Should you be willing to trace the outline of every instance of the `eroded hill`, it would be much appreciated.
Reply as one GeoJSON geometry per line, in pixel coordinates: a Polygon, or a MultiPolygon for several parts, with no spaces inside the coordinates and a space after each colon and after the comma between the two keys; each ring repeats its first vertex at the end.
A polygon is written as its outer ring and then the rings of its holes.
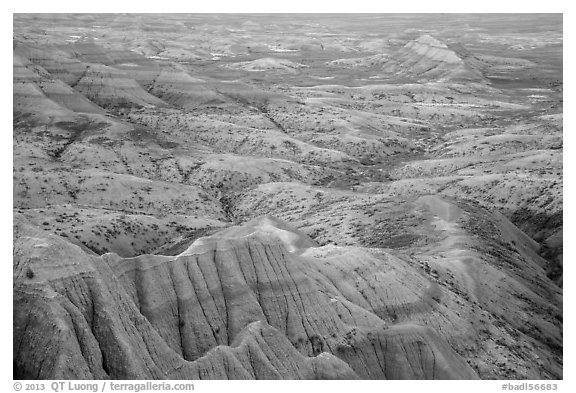
{"type": "Polygon", "coordinates": [[[344,18],[244,15],[47,15],[15,14],[14,19],[13,87],[14,321],[14,377],[20,379],[336,379],[562,379],[563,117],[561,16],[521,15],[514,21],[495,15],[481,20],[473,15],[351,16],[344,18]]]}

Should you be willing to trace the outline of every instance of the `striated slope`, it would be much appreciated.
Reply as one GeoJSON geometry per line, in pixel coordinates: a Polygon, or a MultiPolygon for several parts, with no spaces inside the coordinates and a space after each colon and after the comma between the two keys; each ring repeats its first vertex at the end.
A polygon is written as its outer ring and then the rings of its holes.
{"type": "Polygon", "coordinates": [[[18,378],[307,378],[402,378],[476,378],[476,374],[431,328],[410,323],[390,326],[375,314],[354,303],[354,296],[335,287],[327,276],[312,269],[313,260],[297,255],[313,243],[274,219],[265,219],[197,241],[186,251],[177,257],[146,256],[124,259],[112,254],[94,258],[55,235],[48,235],[30,225],[18,214],[15,220],[14,279],[14,311],[15,373],[18,378]],[[47,358],[47,352],[59,355],[47,358]]]}
{"type": "Polygon", "coordinates": [[[481,378],[557,378],[561,375],[562,317],[562,291],[546,276],[545,261],[537,254],[538,245],[499,213],[485,210],[476,205],[430,194],[422,189],[413,196],[390,189],[390,193],[354,192],[299,185],[295,183],[276,183],[261,186],[241,196],[231,209],[237,217],[251,218],[255,211],[274,214],[297,225],[299,229],[327,247],[362,244],[368,247],[389,248],[400,260],[385,266],[382,258],[377,262],[356,251],[348,254],[348,258],[329,258],[322,273],[326,275],[337,267],[342,271],[331,280],[341,286],[363,289],[348,299],[388,321],[414,322],[432,327],[476,368],[481,378]],[[401,287],[381,286],[383,280],[376,274],[370,283],[361,272],[370,265],[369,274],[379,271],[396,271],[401,287]],[[396,301],[414,306],[393,307],[396,301]],[[376,300],[362,303],[361,297],[371,297],[376,300]],[[418,278],[423,271],[429,283],[418,278]],[[346,269],[339,268],[345,262],[346,269]]]}
{"type": "Polygon", "coordinates": [[[392,60],[384,65],[384,71],[398,75],[415,78],[419,80],[454,81],[481,81],[483,78],[481,73],[467,65],[461,57],[442,42],[429,35],[423,35],[417,39],[408,43],[398,51],[392,60]]]}
{"type": "MultiPolygon", "coordinates": [[[[70,121],[75,119],[76,113],[49,98],[39,85],[46,79],[44,78],[34,68],[28,60],[17,55],[13,56],[13,110],[15,122],[21,119],[32,119],[35,121],[41,121],[45,123],[49,123],[55,121],[70,121]]],[[[82,97],[83,101],[88,101],[82,97]]]]}
{"type": "MultiPolygon", "coordinates": [[[[14,280],[14,377],[20,379],[209,379],[345,378],[352,379],[357,375],[343,362],[326,352],[312,359],[302,355],[275,329],[264,322],[254,321],[244,326],[224,345],[210,347],[193,362],[185,360],[180,349],[174,350],[157,329],[141,312],[143,307],[141,301],[135,301],[122,286],[114,267],[100,258],[87,255],[80,249],[53,235],[49,235],[29,225],[20,215],[15,216],[14,280]]],[[[142,298],[158,298],[153,288],[147,289],[143,286],[142,298]]],[[[166,264],[170,257],[155,257],[158,262],[166,264]]],[[[186,326],[176,325],[174,330],[186,331],[186,326]]],[[[186,317],[186,309],[182,308],[182,317],[186,317]]]]}
{"type": "Polygon", "coordinates": [[[208,87],[203,79],[195,78],[180,70],[176,69],[163,69],[151,82],[146,81],[150,93],[160,98],[164,101],[172,105],[186,109],[191,109],[203,105],[212,105],[225,103],[228,99],[208,87]]]}
{"type": "Polygon", "coordinates": [[[160,106],[167,106],[164,102],[158,98],[148,93],[133,79],[126,72],[101,64],[91,64],[87,69],[85,73],[75,86],[75,89],[94,102],[105,108],[114,109],[160,106]]]}
{"type": "Polygon", "coordinates": [[[32,63],[42,67],[50,73],[54,78],[62,81],[71,86],[77,83],[86,70],[88,64],[84,63],[76,58],[70,53],[53,46],[39,46],[26,43],[14,42],[14,54],[27,59],[32,63]]]}
{"type": "Polygon", "coordinates": [[[270,71],[283,72],[296,73],[298,69],[304,68],[308,67],[307,66],[285,59],[267,58],[262,58],[256,60],[236,63],[226,66],[231,69],[235,69],[247,71],[259,72],[270,71]]]}

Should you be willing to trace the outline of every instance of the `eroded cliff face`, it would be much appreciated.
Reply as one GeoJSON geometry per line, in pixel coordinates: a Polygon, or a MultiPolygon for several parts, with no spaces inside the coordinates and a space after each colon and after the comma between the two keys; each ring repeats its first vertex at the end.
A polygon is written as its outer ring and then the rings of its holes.
{"type": "MultiPolygon", "coordinates": [[[[346,280],[334,281],[334,274],[357,274],[364,276],[368,285],[394,285],[394,278],[386,284],[387,273],[380,271],[376,264],[389,267],[402,261],[389,255],[337,252],[342,259],[337,268],[323,262],[322,252],[315,257],[303,255],[318,250],[301,233],[288,231],[277,221],[267,217],[198,241],[177,257],[147,256],[124,259],[114,254],[92,256],[61,238],[31,226],[22,216],[16,215],[14,226],[14,361],[16,378],[72,379],[103,378],[128,379],[240,379],[407,378],[448,379],[477,378],[476,372],[432,328],[414,323],[393,323],[385,309],[397,307],[403,313],[420,312],[431,307],[423,298],[428,292],[423,276],[406,283],[405,297],[386,306],[387,291],[369,291],[351,286],[346,280]]],[[[393,293],[403,289],[390,287],[393,293]]]]}

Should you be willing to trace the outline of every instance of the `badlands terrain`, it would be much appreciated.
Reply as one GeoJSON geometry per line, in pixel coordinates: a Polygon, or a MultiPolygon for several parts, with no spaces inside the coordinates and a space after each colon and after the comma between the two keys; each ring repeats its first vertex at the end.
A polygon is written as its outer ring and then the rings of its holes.
{"type": "Polygon", "coordinates": [[[15,14],[13,22],[13,367],[14,379],[561,379],[563,375],[562,241],[563,221],[563,43],[561,15],[398,15],[215,15],[15,14]]]}

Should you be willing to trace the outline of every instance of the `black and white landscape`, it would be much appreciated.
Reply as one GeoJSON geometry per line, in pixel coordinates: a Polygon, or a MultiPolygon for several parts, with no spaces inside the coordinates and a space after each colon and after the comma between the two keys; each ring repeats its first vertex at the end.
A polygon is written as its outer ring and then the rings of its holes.
{"type": "Polygon", "coordinates": [[[20,379],[563,379],[562,257],[563,253],[563,21],[562,14],[243,14],[13,14],[13,374],[20,379]]]}

